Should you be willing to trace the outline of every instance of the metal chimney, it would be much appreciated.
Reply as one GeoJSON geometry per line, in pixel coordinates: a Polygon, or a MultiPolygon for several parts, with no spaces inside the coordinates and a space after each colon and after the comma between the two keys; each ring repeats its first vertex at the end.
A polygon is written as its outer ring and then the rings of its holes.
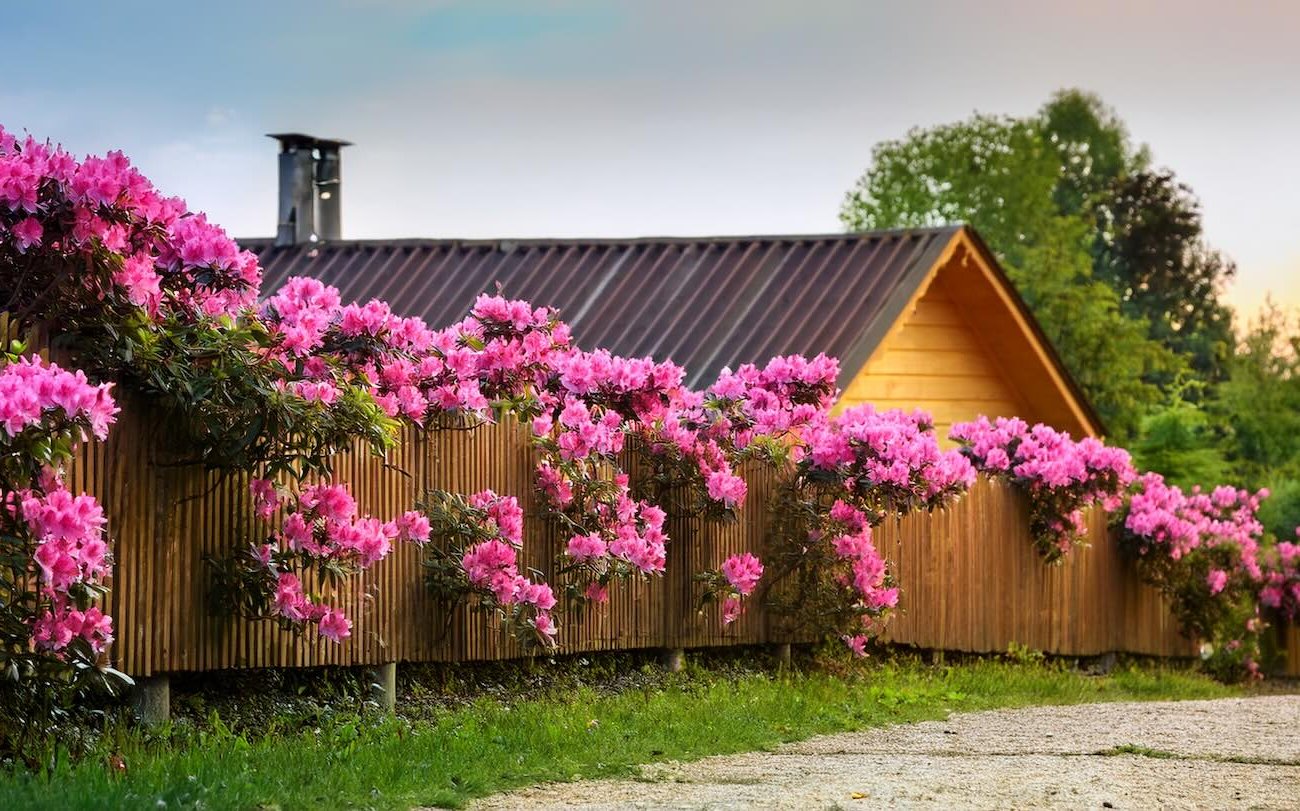
{"type": "Polygon", "coordinates": [[[341,147],[352,145],[347,141],[319,138],[299,133],[269,134],[280,143],[279,170],[279,205],[276,245],[281,246],[341,239],[341,147]]]}

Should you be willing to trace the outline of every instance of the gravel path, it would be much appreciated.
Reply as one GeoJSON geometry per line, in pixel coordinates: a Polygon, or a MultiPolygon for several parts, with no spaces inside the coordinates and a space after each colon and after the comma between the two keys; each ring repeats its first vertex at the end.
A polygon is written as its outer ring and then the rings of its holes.
{"type": "Polygon", "coordinates": [[[481,800],[473,809],[554,808],[611,809],[640,808],[952,808],[1300,808],[1300,695],[1275,695],[1240,699],[1041,707],[955,715],[947,720],[818,737],[769,752],[713,757],[687,764],[668,763],[644,767],[640,778],[538,786],[481,800]]]}

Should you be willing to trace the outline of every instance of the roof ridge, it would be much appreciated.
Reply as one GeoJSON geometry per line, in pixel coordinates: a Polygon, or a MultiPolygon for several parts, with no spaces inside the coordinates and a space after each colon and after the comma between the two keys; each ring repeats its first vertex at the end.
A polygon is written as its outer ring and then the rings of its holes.
{"type": "MultiPolygon", "coordinates": [[[[452,246],[621,245],[672,244],[711,244],[745,242],[787,242],[838,241],[942,235],[946,233],[954,233],[964,227],[964,223],[956,222],[948,225],[856,231],[791,234],[750,234],[683,236],[591,237],[456,238],[406,237],[349,239],[315,243],[305,243],[287,247],[303,249],[313,249],[338,247],[421,246],[452,246]]],[[[239,244],[273,248],[274,236],[236,239],[239,244]]]]}

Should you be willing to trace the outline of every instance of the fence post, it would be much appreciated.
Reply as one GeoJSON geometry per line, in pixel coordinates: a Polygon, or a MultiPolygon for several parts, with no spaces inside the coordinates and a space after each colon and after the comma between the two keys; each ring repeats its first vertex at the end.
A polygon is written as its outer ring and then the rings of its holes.
{"type": "Polygon", "coordinates": [[[147,726],[156,726],[167,722],[170,717],[170,690],[169,677],[165,675],[155,675],[137,679],[131,693],[132,706],[140,722],[147,726]]]}
{"type": "Polygon", "coordinates": [[[396,662],[389,662],[377,666],[370,671],[370,675],[372,682],[370,686],[372,697],[384,711],[391,714],[395,711],[396,691],[396,662]]]}

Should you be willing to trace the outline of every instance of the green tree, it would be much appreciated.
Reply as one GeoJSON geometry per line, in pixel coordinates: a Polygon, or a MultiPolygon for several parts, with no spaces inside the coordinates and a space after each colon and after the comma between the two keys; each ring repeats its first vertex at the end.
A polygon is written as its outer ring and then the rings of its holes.
{"type": "Polygon", "coordinates": [[[1125,176],[1145,169],[1150,162],[1149,150],[1144,146],[1133,148],[1127,128],[1117,114],[1096,95],[1077,89],[1066,89],[1056,93],[1040,111],[1038,116],[1044,137],[1058,152],[1061,175],[1053,192],[1053,198],[1062,214],[1079,214],[1088,212],[1098,198],[1106,196],[1112,183],[1125,176]]]}
{"type": "Polygon", "coordinates": [[[1229,378],[1219,386],[1209,409],[1224,434],[1223,442],[1233,481],[1252,488],[1262,486],[1279,477],[1300,478],[1300,332],[1283,311],[1270,301],[1262,309],[1259,318],[1251,323],[1229,364],[1229,378]]]}
{"type": "Polygon", "coordinates": [[[1178,182],[1171,171],[1142,170],[1113,180],[1095,199],[1093,214],[1096,224],[1094,260],[1095,274],[1118,292],[1126,314],[1149,321],[1153,338],[1183,356],[1204,381],[1214,384],[1225,378],[1234,340],[1232,310],[1220,298],[1225,284],[1235,275],[1235,264],[1203,242],[1199,203],[1188,186],[1178,182]]]}
{"type": "Polygon", "coordinates": [[[872,165],[846,197],[840,216],[849,229],[925,226],[958,221],[971,223],[990,245],[1075,376],[1100,411],[1113,436],[1123,441],[1136,434],[1142,416],[1165,399],[1154,378],[1177,373],[1179,365],[1174,355],[1147,337],[1149,323],[1125,314],[1115,290],[1092,276],[1093,225],[1087,216],[1061,212],[1054,199],[1062,174],[1061,149],[1046,136],[1041,120],[977,115],[966,122],[910,131],[904,139],[880,143],[873,151],[872,165]]]}
{"type": "Polygon", "coordinates": [[[1213,487],[1225,481],[1228,465],[1208,414],[1194,402],[1184,399],[1183,391],[1176,391],[1172,402],[1143,418],[1140,436],[1131,448],[1138,469],[1161,473],[1166,480],[1185,489],[1194,485],[1213,487]]]}

